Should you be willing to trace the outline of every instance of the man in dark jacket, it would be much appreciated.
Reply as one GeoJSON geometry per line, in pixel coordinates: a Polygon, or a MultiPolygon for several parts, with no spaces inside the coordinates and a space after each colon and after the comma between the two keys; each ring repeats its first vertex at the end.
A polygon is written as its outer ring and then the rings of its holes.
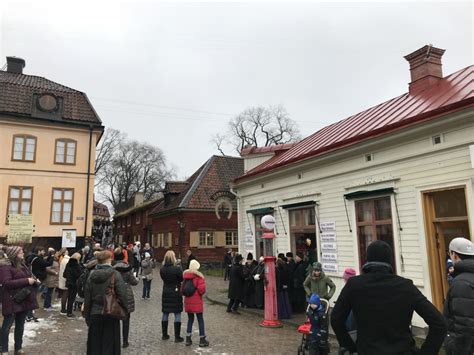
{"type": "Polygon", "coordinates": [[[230,273],[230,281],[229,285],[228,294],[229,302],[227,308],[227,312],[231,312],[235,314],[239,314],[238,309],[239,304],[243,299],[244,276],[243,271],[243,266],[241,263],[243,259],[242,255],[237,254],[234,259],[234,263],[232,266],[230,273]]]}
{"type": "Polygon", "coordinates": [[[232,249],[229,249],[226,253],[224,257],[223,265],[224,271],[224,280],[225,282],[228,278],[229,279],[230,270],[232,265],[232,249]]]}
{"type": "Polygon", "coordinates": [[[47,275],[46,268],[52,265],[54,260],[53,253],[46,254],[45,248],[39,246],[36,250],[36,256],[31,259],[31,268],[33,275],[41,281],[45,280],[47,275]]]}
{"type": "Polygon", "coordinates": [[[444,314],[448,321],[448,329],[449,333],[445,345],[447,355],[463,355],[474,354],[474,245],[470,240],[463,238],[454,238],[449,245],[449,250],[451,258],[454,264],[454,278],[447,295],[444,310],[444,314]]]}
{"type": "Polygon", "coordinates": [[[367,263],[362,267],[363,274],[350,278],[342,290],[331,315],[331,323],[340,345],[350,351],[365,355],[406,354],[415,354],[417,350],[410,328],[413,312],[417,312],[429,326],[429,332],[418,354],[437,354],[443,342],[447,331],[445,320],[441,314],[414,285],[412,281],[393,274],[392,263],[392,249],[386,242],[378,240],[370,244],[367,249],[367,263]],[[358,325],[357,346],[348,334],[345,324],[351,310],[358,325]]]}

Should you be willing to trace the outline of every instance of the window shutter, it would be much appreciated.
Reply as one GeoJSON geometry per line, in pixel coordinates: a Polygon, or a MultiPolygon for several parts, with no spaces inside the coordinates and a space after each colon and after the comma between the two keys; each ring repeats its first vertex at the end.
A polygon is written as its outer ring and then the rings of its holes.
{"type": "Polygon", "coordinates": [[[190,232],[190,247],[197,247],[199,243],[199,232],[197,231],[192,231],[194,232],[190,232]]]}
{"type": "Polygon", "coordinates": [[[223,231],[218,231],[216,232],[215,233],[215,246],[217,247],[221,247],[226,245],[225,242],[225,232],[223,231]]]}

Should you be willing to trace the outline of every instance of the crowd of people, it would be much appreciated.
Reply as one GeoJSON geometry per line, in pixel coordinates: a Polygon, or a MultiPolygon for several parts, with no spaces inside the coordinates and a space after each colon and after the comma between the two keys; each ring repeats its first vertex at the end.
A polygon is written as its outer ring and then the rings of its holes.
{"type": "MultiPolygon", "coordinates": [[[[22,354],[24,325],[26,321],[40,322],[33,312],[39,308],[38,300],[42,300],[44,311],[49,312],[55,311],[53,304],[54,297],[60,301],[59,313],[69,318],[83,316],[88,327],[87,354],[121,354],[121,348],[129,347],[129,334],[131,314],[135,311],[134,287],[142,280],[143,286],[142,299],[147,302],[151,297],[151,284],[154,274],[155,263],[152,249],[147,242],[142,249],[139,241],[134,243],[104,250],[99,244],[85,247],[71,253],[65,247],[57,251],[52,248],[39,247],[26,257],[21,246],[0,246],[0,278],[3,321],[1,333],[0,354],[8,354],[10,328],[15,324],[14,339],[14,354],[22,354]]],[[[168,322],[170,313],[174,314],[174,339],[176,343],[185,342],[186,347],[192,345],[192,330],[195,317],[199,326],[199,347],[209,346],[205,333],[202,296],[207,291],[204,275],[199,271],[200,265],[188,251],[188,269],[183,270],[173,251],[169,250],[165,255],[160,274],[163,283],[162,304],[162,340],[168,340],[168,322]],[[181,335],[181,314],[184,310],[188,316],[185,340],[181,335]]]]}

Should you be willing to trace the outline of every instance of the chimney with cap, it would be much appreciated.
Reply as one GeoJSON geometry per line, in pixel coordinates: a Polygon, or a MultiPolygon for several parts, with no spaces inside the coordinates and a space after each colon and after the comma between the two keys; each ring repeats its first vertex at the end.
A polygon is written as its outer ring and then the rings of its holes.
{"type": "Polygon", "coordinates": [[[404,57],[410,64],[411,81],[409,87],[409,94],[415,95],[421,92],[427,88],[439,82],[439,80],[443,78],[442,71],[442,63],[441,58],[444,54],[445,50],[434,47],[430,44],[423,47],[404,57]]]}
{"type": "Polygon", "coordinates": [[[22,74],[23,70],[25,66],[25,61],[24,59],[12,56],[8,56],[6,57],[7,61],[7,72],[14,73],[22,74]]]}

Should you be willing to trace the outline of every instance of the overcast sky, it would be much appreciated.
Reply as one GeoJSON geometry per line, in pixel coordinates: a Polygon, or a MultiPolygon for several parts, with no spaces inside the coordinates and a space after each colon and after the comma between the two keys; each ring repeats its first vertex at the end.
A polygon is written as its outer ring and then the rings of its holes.
{"type": "Polygon", "coordinates": [[[240,3],[135,2],[131,3],[105,2],[62,2],[6,0],[0,6],[0,65],[4,65],[7,54],[26,59],[25,73],[44,77],[87,93],[106,127],[114,127],[127,133],[131,138],[149,142],[160,147],[177,170],[179,178],[188,177],[216,151],[210,140],[211,134],[225,130],[226,122],[245,108],[256,105],[283,104],[297,123],[304,137],[324,126],[406,92],[409,79],[408,63],[402,57],[428,43],[447,50],[443,58],[444,75],[449,74],[473,63],[473,10],[471,2],[363,3],[280,2],[240,3]]]}

